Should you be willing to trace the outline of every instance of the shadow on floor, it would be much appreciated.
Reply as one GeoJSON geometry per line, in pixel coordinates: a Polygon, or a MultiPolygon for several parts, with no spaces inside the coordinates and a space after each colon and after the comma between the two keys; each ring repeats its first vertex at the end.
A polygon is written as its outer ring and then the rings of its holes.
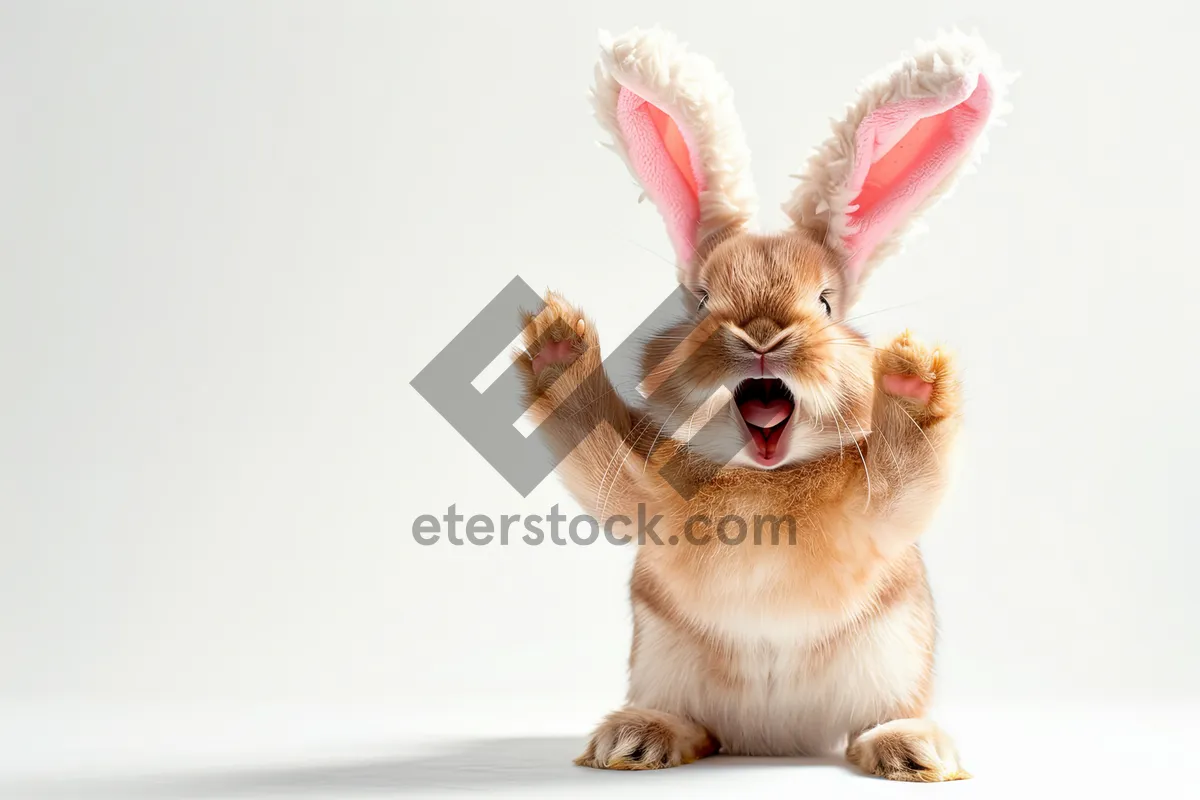
{"type": "MultiPolygon", "coordinates": [[[[24,797],[117,797],[129,800],[241,797],[326,795],[344,797],[378,794],[425,795],[449,791],[500,791],[551,786],[613,786],[625,778],[621,773],[576,767],[571,760],[583,750],[583,737],[539,737],[450,742],[422,755],[372,760],[327,763],[313,762],[289,766],[198,770],[190,773],[164,774],[94,780],[61,780],[23,785],[24,797]]],[[[834,758],[730,758],[720,756],[675,769],[641,774],[642,781],[670,777],[676,790],[680,778],[703,780],[707,772],[737,766],[783,764],[848,768],[844,761],[834,758]]]]}

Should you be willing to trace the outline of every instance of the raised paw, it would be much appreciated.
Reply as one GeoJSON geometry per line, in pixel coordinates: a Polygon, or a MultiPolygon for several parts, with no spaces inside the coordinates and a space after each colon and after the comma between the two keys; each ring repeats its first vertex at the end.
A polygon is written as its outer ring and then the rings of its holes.
{"type": "Polygon", "coordinates": [[[972,776],[960,767],[956,748],[949,736],[931,721],[920,719],[902,719],[891,721],[872,728],[852,741],[846,752],[847,760],[869,774],[892,780],[919,782],[936,782],[968,779],[972,776]]]}
{"type": "Polygon", "coordinates": [[[628,708],[611,713],[594,732],[584,753],[574,761],[577,765],[601,769],[642,770],[668,768],[691,762],[716,752],[718,744],[702,726],[671,714],[647,709],[628,708]]]}
{"type": "Polygon", "coordinates": [[[568,367],[587,352],[598,361],[599,351],[595,329],[580,312],[555,292],[547,292],[544,299],[545,307],[539,314],[527,313],[523,314],[523,337],[524,352],[521,358],[528,368],[535,393],[539,393],[552,383],[568,367]]]}
{"type": "Polygon", "coordinates": [[[949,416],[957,409],[959,389],[951,355],[943,349],[931,348],[905,331],[877,353],[876,364],[877,386],[886,394],[934,419],[949,416]]]}

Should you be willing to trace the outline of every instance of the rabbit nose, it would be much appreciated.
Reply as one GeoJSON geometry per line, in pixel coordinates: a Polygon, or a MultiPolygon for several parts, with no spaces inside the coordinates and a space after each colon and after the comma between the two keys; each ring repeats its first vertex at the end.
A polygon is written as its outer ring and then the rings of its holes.
{"type": "Polygon", "coordinates": [[[783,329],[778,323],[766,317],[757,317],[742,327],[751,341],[751,346],[759,353],[765,353],[776,344],[775,340],[783,329]]]}

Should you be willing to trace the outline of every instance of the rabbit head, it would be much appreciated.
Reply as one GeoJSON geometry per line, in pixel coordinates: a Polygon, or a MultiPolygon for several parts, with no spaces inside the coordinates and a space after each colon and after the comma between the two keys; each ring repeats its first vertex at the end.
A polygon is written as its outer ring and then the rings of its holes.
{"type": "Polygon", "coordinates": [[[925,45],[865,84],[830,138],[811,155],[791,198],[783,205],[792,227],[774,234],[755,231],[756,200],[749,169],[749,155],[728,85],[709,60],[692,52],[663,30],[635,30],[615,39],[603,35],[592,98],[597,119],[612,137],[612,145],[662,216],[674,251],[679,281],[691,296],[687,317],[646,343],[643,388],[650,415],[668,435],[723,463],[767,470],[806,459],[866,436],[872,393],[872,348],[849,324],[850,312],[873,268],[900,248],[917,218],[948,191],[983,150],[985,129],[994,121],[1008,78],[979,38],[953,33],[925,45]]]}

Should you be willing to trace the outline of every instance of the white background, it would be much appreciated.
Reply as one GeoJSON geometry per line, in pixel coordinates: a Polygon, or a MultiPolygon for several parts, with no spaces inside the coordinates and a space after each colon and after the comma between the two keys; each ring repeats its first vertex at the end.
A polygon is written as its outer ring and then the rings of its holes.
{"type": "MultiPolygon", "coordinates": [[[[598,30],[662,23],[718,63],[733,86],[752,150],[765,227],[777,226],[795,173],[864,77],[940,27],[976,28],[1022,77],[981,169],[927,219],[931,231],[879,271],[859,309],[866,331],[882,337],[904,327],[955,346],[966,369],[970,427],[958,486],[924,542],[941,620],[939,715],[959,725],[964,762],[981,776],[956,792],[1103,772],[1105,782],[1134,778],[1190,738],[1168,721],[1195,711],[1200,652],[1194,565],[1200,549],[1188,499],[1197,475],[1194,233],[1198,214],[1193,9],[1150,1],[1116,12],[1042,0],[826,3],[547,3],[2,3],[0,15],[0,697],[1,764],[15,772],[78,772],[273,758],[367,758],[409,738],[523,735],[545,730],[576,738],[622,699],[630,623],[625,591],[632,548],[416,545],[410,527],[419,514],[576,511],[555,478],[521,499],[407,383],[517,273],[535,288],[557,287],[595,316],[608,351],[672,288],[670,249],[657,217],[600,138],[586,102],[598,30]],[[1119,737],[1144,728],[1162,738],[1139,751],[1119,737]]],[[[375,784],[422,794],[464,762],[485,763],[475,788],[504,784],[517,793],[616,786],[562,769],[577,741],[553,738],[394,764],[379,775],[317,774],[338,798],[375,784]]],[[[835,769],[839,785],[878,787],[832,766],[787,774],[754,765],[753,778],[795,790],[835,769]]],[[[287,775],[240,788],[287,794],[287,775]]]]}

